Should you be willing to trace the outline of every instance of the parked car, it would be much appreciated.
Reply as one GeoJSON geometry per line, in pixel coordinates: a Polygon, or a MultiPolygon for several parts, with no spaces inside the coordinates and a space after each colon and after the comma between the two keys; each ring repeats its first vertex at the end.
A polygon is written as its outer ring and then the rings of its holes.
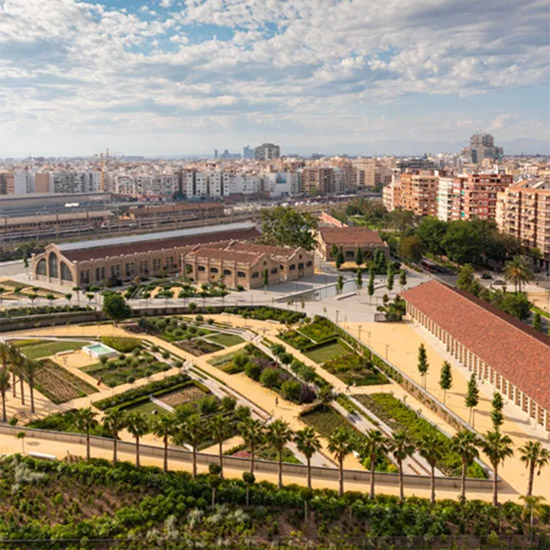
{"type": "Polygon", "coordinates": [[[492,283],[494,287],[495,286],[505,286],[506,284],[506,282],[504,280],[498,279],[492,283]]]}
{"type": "Polygon", "coordinates": [[[482,279],[491,279],[493,278],[491,274],[487,273],[483,273],[481,276],[482,279]]]}

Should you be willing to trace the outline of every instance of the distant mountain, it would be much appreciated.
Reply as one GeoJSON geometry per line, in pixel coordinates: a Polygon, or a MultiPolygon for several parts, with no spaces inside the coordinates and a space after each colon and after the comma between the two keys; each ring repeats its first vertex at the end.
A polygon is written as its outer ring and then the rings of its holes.
{"type": "MultiPolygon", "coordinates": [[[[434,154],[447,152],[452,153],[458,153],[469,144],[467,140],[455,142],[434,141],[385,140],[366,142],[336,143],[318,147],[304,145],[296,146],[285,146],[282,154],[298,154],[306,156],[315,153],[329,155],[344,154],[352,156],[356,155],[375,156],[391,155],[400,156],[419,156],[429,153],[434,154]]],[[[529,154],[535,154],[550,155],[550,141],[522,138],[511,141],[501,141],[495,140],[497,145],[503,147],[505,154],[517,155],[522,153],[529,154]]]]}

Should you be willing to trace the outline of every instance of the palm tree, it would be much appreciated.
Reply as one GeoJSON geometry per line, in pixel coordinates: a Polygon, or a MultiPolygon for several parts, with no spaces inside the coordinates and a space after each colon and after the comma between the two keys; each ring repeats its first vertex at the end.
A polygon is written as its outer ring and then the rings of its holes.
{"type": "Polygon", "coordinates": [[[504,271],[505,279],[514,284],[515,292],[521,291],[521,284],[531,281],[534,277],[531,267],[528,264],[527,260],[524,256],[518,255],[505,264],[504,271]]]}
{"type": "Polygon", "coordinates": [[[186,417],[182,424],[182,430],[175,438],[175,442],[178,444],[188,443],[192,448],[192,474],[195,478],[197,474],[197,459],[196,455],[198,446],[204,439],[205,435],[204,423],[200,416],[196,414],[191,415],[186,417]]]}
{"type": "Polygon", "coordinates": [[[177,426],[175,414],[161,414],[155,417],[151,425],[151,432],[155,435],[163,440],[164,450],[163,469],[166,473],[168,469],[168,446],[169,438],[173,436],[176,432],[177,426]]]}
{"type": "Polygon", "coordinates": [[[383,435],[381,431],[376,429],[371,429],[366,432],[361,449],[364,455],[368,456],[370,460],[370,469],[371,473],[370,486],[370,498],[375,499],[375,471],[376,463],[380,456],[386,454],[388,450],[387,446],[388,440],[383,435]]]}
{"type": "Polygon", "coordinates": [[[140,467],[140,459],[139,444],[140,438],[149,432],[150,430],[149,424],[147,418],[144,413],[136,412],[132,412],[126,418],[126,427],[128,431],[136,440],[136,466],[140,467]]]}
{"type": "Polygon", "coordinates": [[[35,377],[37,372],[41,367],[40,363],[27,358],[24,358],[21,363],[21,371],[25,376],[27,380],[30,389],[31,411],[34,415],[35,411],[34,398],[34,393],[35,377]]]}
{"type": "Polygon", "coordinates": [[[466,498],[466,476],[468,468],[475,459],[479,457],[478,447],[480,443],[474,433],[466,429],[464,429],[456,434],[451,440],[449,450],[456,453],[461,457],[462,464],[460,501],[464,502],[466,498]]]}
{"type": "Polygon", "coordinates": [[[293,432],[286,421],[280,419],[276,419],[268,426],[266,434],[266,440],[276,449],[278,456],[278,485],[281,489],[283,485],[282,480],[282,464],[283,452],[286,444],[290,442],[293,438],[293,432]]]}
{"type": "Polygon", "coordinates": [[[297,432],[295,436],[295,442],[299,451],[306,457],[307,467],[307,486],[311,491],[311,459],[315,452],[319,451],[321,447],[321,443],[317,434],[311,426],[308,426],[297,432]]]}
{"type": "Polygon", "coordinates": [[[8,372],[4,367],[0,371],[0,392],[2,400],[2,422],[7,423],[6,400],[6,393],[10,387],[10,377],[8,372]]]}
{"type": "Polygon", "coordinates": [[[113,439],[113,463],[116,464],[117,462],[117,457],[118,435],[120,430],[124,428],[125,422],[125,415],[123,411],[117,408],[110,408],[106,414],[103,421],[105,429],[107,430],[113,439]]]}
{"type": "Polygon", "coordinates": [[[541,469],[549,463],[550,459],[550,453],[547,449],[543,448],[540,442],[528,441],[519,450],[521,454],[520,460],[525,463],[529,473],[527,497],[531,497],[532,495],[535,470],[537,470],[537,475],[540,475],[541,469]]]}
{"type": "Polygon", "coordinates": [[[535,517],[539,518],[543,513],[544,507],[543,502],[545,498],[541,496],[530,496],[520,496],[520,499],[524,501],[524,510],[522,514],[523,517],[529,516],[530,532],[530,542],[532,545],[534,530],[534,521],[535,517]]]}
{"type": "Polygon", "coordinates": [[[501,434],[498,430],[493,431],[488,431],[482,441],[482,449],[489,459],[493,468],[493,505],[498,507],[498,466],[508,457],[513,456],[512,441],[509,436],[501,434]]]}
{"type": "Polygon", "coordinates": [[[209,431],[213,438],[218,444],[219,458],[220,478],[223,479],[223,442],[231,431],[231,427],[227,417],[222,414],[218,414],[211,419],[208,427],[209,431]]]}
{"type": "Polygon", "coordinates": [[[250,473],[254,475],[255,457],[256,448],[265,440],[265,432],[263,424],[259,420],[248,417],[238,424],[238,430],[247,448],[249,449],[251,457],[250,469],[250,473]]]}
{"type": "Polygon", "coordinates": [[[420,455],[424,457],[430,466],[431,472],[431,504],[435,506],[435,465],[441,460],[445,453],[447,446],[444,440],[438,435],[434,433],[423,433],[417,444],[420,455]]]}
{"type": "Polygon", "coordinates": [[[403,429],[398,431],[394,432],[392,437],[389,441],[389,448],[393,455],[397,463],[399,472],[400,496],[400,501],[403,502],[404,498],[404,486],[402,462],[408,457],[412,455],[415,451],[415,447],[409,439],[408,435],[403,429]]]}
{"type": "Polygon", "coordinates": [[[19,354],[19,350],[15,346],[7,344],[8,352],[8,360],[11,365],[12,377],[12,387],[13,397],[17,397],[16,380],[16,368],[17,358],[19,354]]]}
{"type": "Polygon", "coordinates": [[[248,507],[250,503],[250,488],[255,482],[255,477],[253,473],[245,471],[242,475],[243,480],[246,486],[246,506],[248,507]]]}
{"type": "Polygon", "coordinates": [[[86,435],[86,457],[89,462],[90,459],[90,431],[98,425],[96,418],[97,413],[89,407],[82,409],[78,410],[76,414],[76,424],[79,430],[84,431],[86,435]]]}
{"type": "Polygon", "coordinates": [[[353,451],[354,447],[354,443],[350,432],[344,428],[338,428],[332,432],[328,438],[328,451],[334,454],[338,462],[339,470],[339,496],[342,497],[344,492],[344,479],[343,464],[345,457],[353,451]]]}

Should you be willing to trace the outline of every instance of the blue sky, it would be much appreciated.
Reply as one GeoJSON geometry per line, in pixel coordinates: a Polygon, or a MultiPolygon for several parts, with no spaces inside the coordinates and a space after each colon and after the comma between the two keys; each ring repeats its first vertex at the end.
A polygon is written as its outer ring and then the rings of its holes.
{"type": "Polygon", "coordinates": [[[489,0],[483,3],[471,0],[64,0],[44,0],[0,0],[0,156],[91,154],[107,147],[128,154],[199,154],[227,148],[235,152],[266,139],[280,143],[284,151],[361,152],[362,144],[383,143],[377,152],[393,154],[391,142],[459,143],[478,130],[489,131],[501,142],[527,138],[548,141],[550,120],[550,0],[489,0]]]}

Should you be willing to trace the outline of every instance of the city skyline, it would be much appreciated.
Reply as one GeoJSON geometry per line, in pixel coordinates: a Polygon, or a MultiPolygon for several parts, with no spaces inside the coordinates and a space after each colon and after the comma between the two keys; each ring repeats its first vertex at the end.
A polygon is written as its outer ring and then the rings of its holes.
{"type": "Polygon", "coordinates": [[[0,157],[91,155],[105,149],[129,155],[204,155],[216,149],[240,152],[243,146],[269,141],[281,144],[283,153],[414,154],[458,150],[473,132],[488,130],[509,153],[546,153],[550,147],[547,134],[550,115],[548,67],[548,2],[488,2],[480,18],[478,3],[447,1],[439,4],[305,1],[292,3],[234,2],[208,0],[184,3],[175,0],[80,3],[73,0],[51,0],[46,11],[38,0],[6,0],[0,3],[0,136],[0,157]]]}

